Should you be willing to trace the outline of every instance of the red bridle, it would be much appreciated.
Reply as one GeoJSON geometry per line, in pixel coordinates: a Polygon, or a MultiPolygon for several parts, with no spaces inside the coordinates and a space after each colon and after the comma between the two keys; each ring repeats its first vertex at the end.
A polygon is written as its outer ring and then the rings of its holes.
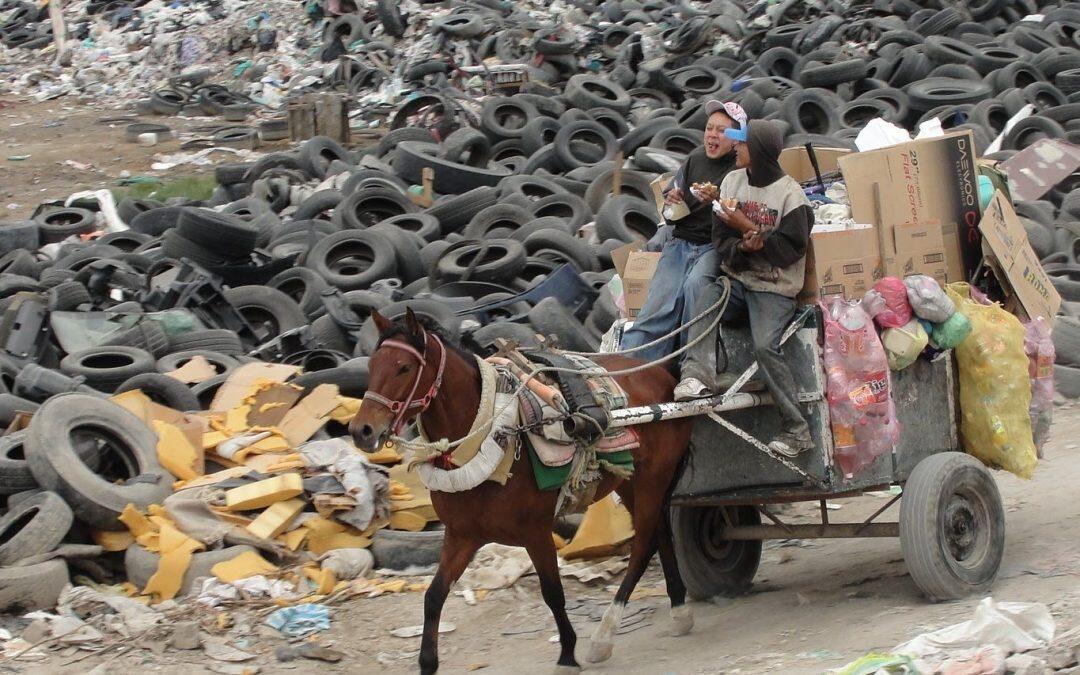
{"type": "Polygon", "coordinates": [[[413,408],[418,408],[417,415],[423,413],[430,405],[441,386],[446,364],[446,348],[437,335],[430,335],[440,349],[439,366],[432,383],[426,394],[419,398],[414,398],[426,366],[427,339],[429,334],[425,331],[423,335],[425,349],[423,354],[407,343],[397,340],[386,340],[378,348],[389,348],[402,350],[415,357],[419,364],[417,375],[406,399],[402,401],[391,400],[373,391],[367,391],[362,400],[366,402],[369,400],[387,407],[394,416],[391,426],[392,431],[396,436],[400,433],[407,421],[406,416],[413,408]]]}

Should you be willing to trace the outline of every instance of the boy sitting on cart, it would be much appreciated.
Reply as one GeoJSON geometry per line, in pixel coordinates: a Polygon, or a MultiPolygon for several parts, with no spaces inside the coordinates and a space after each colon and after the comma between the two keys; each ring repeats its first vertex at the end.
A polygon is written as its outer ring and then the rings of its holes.
{"type": "MultiPolygon", "coordinates": [[[[752,120],[741,129],[729,129],[724,133],[736,143],[736,170],[728,174],[719,187],[704,185],[698,188],[714,201],[712,239],[719,262],[718,274],[730,280],[730,295],[720,323],[749,323],[755,354],[764,380],[781,416],[783,431],[768,444],[772,450],[791,458],[813,446],[808,425],[799,409],[793,375],[780,350],[780,337],[796,312],[795,297],[803,286],[806,252],[813,223],[813,212],[798,182],[784,173],[778,161],[783,145],[783,133],[777,124],[767,120],[752,120]]],[[[691,327],[690,341],[707,331],[712,333],[693,345],[682,365],[682,380],[674,391],[678,402],[722,393],[736,381],[737,373],[717,374],[716,349],[720,328],[707,316],[691,327]]],[[[700,315],[719,301],[723,288],[715,282],[699,294],[693,316],[700,315]]]]}

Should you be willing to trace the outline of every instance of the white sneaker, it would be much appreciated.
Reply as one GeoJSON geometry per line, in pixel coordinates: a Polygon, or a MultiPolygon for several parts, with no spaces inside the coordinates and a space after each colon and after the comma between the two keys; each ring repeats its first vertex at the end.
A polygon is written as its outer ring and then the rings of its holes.
{"type": "Polygon", "coordinates": [[[768,447],[775,452],[789,458],[794,458],[803,452],[813,448],[813,441],[808,437],[803,437],[787,432],[783,432],[768,444],[768,447]]]}
{"type": "Polygon", "coordinates": [[[696,378],[686,378],[679,383],[674,390],[674,400],[677,402],[686,401],[709,397],[713,394],[706,385],[696,378]]]}

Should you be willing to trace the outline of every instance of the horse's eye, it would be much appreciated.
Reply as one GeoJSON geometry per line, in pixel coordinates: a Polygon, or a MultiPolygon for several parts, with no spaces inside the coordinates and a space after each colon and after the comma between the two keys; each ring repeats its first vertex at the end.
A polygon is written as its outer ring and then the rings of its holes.
{"type": "Polygon", "coordinates": [[[400,366],[397,372],[398,375],[402,375],[407,373],[410,369],[410,365],[409,364],[405,364],[401,366],[400,366]]]}

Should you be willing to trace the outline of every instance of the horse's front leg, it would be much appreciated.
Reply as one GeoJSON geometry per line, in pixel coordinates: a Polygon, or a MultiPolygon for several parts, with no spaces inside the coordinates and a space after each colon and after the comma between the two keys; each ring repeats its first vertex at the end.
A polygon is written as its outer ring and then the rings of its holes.
{"type": "Polygon", "coordinates": [[[556,549],[548,528],[543,530],[526,545],[526,549],[532,561],[540,582],[542,595],[553,615],[559,632],[561,650],[555,671],[556,675],[567,675],[580,672],[580,667],[575,657],[576,633],[566,613],[564,591],[559,574],[556,549]]]}
{"type": "Polygon", "coordinates": [[[445,601],[453,584],[457,581],[479,548],[479,544],[455,535],[453,530],[447,529],[445,533],[438,570],[425,594],[424,603],[424,627],[419,658],[420,672],[424,675],[434,674],[438,669],[438,638],[441,613],[445,601]]]}

